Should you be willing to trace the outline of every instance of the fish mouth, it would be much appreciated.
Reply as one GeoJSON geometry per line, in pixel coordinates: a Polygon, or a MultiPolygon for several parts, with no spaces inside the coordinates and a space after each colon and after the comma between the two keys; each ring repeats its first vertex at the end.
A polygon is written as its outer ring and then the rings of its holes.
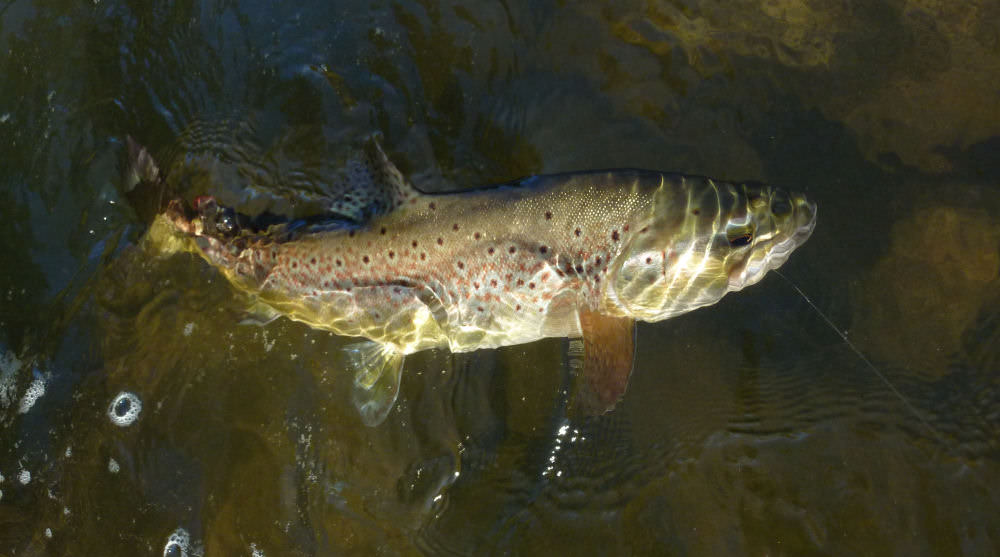
{"type": "Polygon", "coordinates": [[[809,201],[802,194],[796,194],[792,196],[795,212],[792,218],[795,225],[794,231],[779,241],[773,244],[759,257],[751,256],[741,264],[734,267],[729,274],[729,284],[730,290],[738,290],[756,283],[770,270],[777,269],[789,258],[792,252],[808,240],[816,226],[817,205],[809,201]]]}

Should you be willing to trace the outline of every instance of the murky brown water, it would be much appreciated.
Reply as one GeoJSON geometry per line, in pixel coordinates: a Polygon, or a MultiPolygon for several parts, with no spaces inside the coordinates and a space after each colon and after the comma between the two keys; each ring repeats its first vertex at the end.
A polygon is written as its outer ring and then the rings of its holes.
{"type": "Polygon", "coordinates": [[[234,3],[34,2],[0,3],[0,555],[340,555],[345,554],[992,555],[1000,548],[1000,288],[1000,2],[757,2],[491,3],[307,3],[293,7],[234,3]],[[434,351],[407,358],[400,402],[381,427],[365,428],[350,403],[351,378],[340,372],[342,339],[281,319],[263,327],[240,324],[245,303],[216,272],[194,256],[158,257],[139,247],[143,226],[118,193],[118,161],[126,134],[146,144],[188,194],[210,193],[247,209],[301,213],[358,138],[379,132],[390,156],[418,187],[430,191],[462,189],[536,173],[603,167],[642,167],[771,182],[804,191],[819,203],[819,226],[782,271],[815,301],[904,396],[899,399],[786,282],[775,276],[714,306],[667,322],[639,325],[637,366],[627,396],[615,412],[599,419],[568,421],[560,392],[568,379],[561,340],[456,356],[434,351]],[[111,419],[142,404],[135,420],[111,419]]]}

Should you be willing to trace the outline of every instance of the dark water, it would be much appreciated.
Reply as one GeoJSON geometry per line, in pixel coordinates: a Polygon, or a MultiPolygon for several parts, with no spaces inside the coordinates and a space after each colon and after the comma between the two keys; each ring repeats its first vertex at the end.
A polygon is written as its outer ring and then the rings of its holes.
{"type": "Polygon", "coordinates": [[[991,555],[1000,547],[1000,280],[1000,2],[687,2],[551,3],[312,2],[308,3],[4,1],[0,10],[0,555],[338,555],[342,554],[991,555]],[[817,231],[784,268],[904,396],[898,398],[787,284],[775,276],[712,307],[638,330],[638,363],[627,396],[615,412],[599,419],[566,421],[559,392],[566,379],[559,340],[459,356],[433,352],[408,357],[399,405],[379,428],[363,427],[349,401],[350,378],[337,369],[344,340],[283,319],[263,327],[240,325],[241,299],[216,272],[194,256],[156,257],[137,247],[144,227],[118,192],[124,138],[136,136],[189,194],[210,193],[253,210],[301,211],[357,140],[374,133],[418,188],[436,191],[462,189],[530,174],[600,167],[641,167],[772,182],[805,192],[820,205],[817,231]],[[121,427],[110,417],[139,408],[138,419],[121,427]]]}

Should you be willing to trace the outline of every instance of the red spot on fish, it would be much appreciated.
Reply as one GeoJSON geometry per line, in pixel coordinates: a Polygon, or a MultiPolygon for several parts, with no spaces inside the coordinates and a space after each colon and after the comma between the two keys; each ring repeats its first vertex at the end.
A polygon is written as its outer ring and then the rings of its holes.
{"type": "Polygon", "coordinates": [[[496,287],[497,285],[497,280],[493,279],[492,281],[491,279],[491,285],[492,287],[496,287]]]}
{"type": "Polygon", "coordinates": [[[480,286],[478,282],[475,282],[474,285],[475,289],[479,290],[480,286]]]}
{"type": "Polygon", "coordinates": [[[413,248],[416,248],[418,245],[418,243],[415,239],[411,244],[413,248]]]}
{"type": "Polygon", "coordinates": [[[423,260],[427,259],[426,258],[426,253],[422,252],[420,255],[420,259],[423,260]]]}
{"type": "Polygon", "coordinates": [[[480,312],[484,312],[484,308],[480,306],[481,307],[477,307],[477,310],[480,312]]]}
{"type": "Polygon", "coordinates": [[[624,232],[628,232],[630,228],[630,227],[627,223],[625,226],[624,224],[623,230],[624,232]]]}
{"type": "Polygon", "coordinates": [[[475,232],[474,234],[474,238],[475,240],[479,240],[481,238],[481,234],[479,232],[475,232]]]}
{"type": "Polygon", "coordinates": [[[517,282],[517,286],[522,286],[524,285],[524,281],[522,279],[518,279],[517,282]]]}
{"type": "Polygon", "coordinates": [[[439,245],[443,245],[443,239],[439,237],[438,239],[437,237],[437,244],[439,245]]]}
{"type": "Polygon", "coordinates": [[[521,306],[522,305],[518,304],[515,309],[516,311],[520,311],[521,310],[521,306]]]}
{"type": "Polygon", "coordinates": [[[493,247],[491,247],[487,250],[488,254],[493,255],[495,251],[493,247]]]}
{"type": "Polygon", "coordinates": [[[460,269],[464,269],[464,263],[460,261],[457,264],[458,268],[460,269]]]}
{"type": "Polygon", "coordinates": [[[453,223],[453,229],[454,231],[458,231],[459,230],[459,226],[456,222],[454,225],[453,223]]]}
{"type": "Polygon", "coordinates": [[[528,284],[529,289],[533,289],[535,288],[535,284],[536,283],[532,282],[528,284]]]}

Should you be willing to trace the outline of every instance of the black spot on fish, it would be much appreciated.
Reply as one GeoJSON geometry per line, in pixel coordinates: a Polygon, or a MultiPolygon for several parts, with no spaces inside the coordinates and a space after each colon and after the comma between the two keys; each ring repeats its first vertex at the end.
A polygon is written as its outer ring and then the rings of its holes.
{"type": "Polygon", "coordinates": [[[416,248],[418,245],[418,243],[415,239],[411,244],[413,248],[416,248]]]}
{"type": "Polygon", "coordinates": [[[551,220],[552,217],[552,213],[549,211],[548,210],[545,214],[545,219],[547,220],[551,220]]]}
{"type": "Polygon", "coordinates": [[[443,239],[439,237],[438,239],[437,237],[437,244],[439,245],[443,245],[443,239]]]}
{"type": "Polygon", "coordinates": [[[529,289],[533,289],[535,288],[535,284],[536,283],[532,282],[528,284],[529,289]]]}
{"type": "Polygon", "coordinates": [[[367,255],[363,257],[363,262],[367,264],[368,263],[370,262],[369,255],[368,257],[367,255]]]}
{"type": "Polygon", "coordinates": [[[393,252],[395,251],[389,251],[388,254],[389,258],[394,258],[395,253],[393,252]]]}
{"type": "Polygon", "coordinates": [[[460,261],[457,264],[458,268],[460,269],[464,269],[464,263],[460,261]]]}
{"type": "Polygon", "coordinates": [[[474,235],[474,239],[478,240],[481,238],[481,234],[479,232],[475,232],[474,235]]]}
{"type": "Polygon", "coordinates": [[[383,235],[385,235],[387,231],[388,230],[384,227],[383,226],[380,230],[380,234],[383,235]]]}
{"type": "Polygon", "coordinates": [[[574,233],[577,237],[581,236],[581,229],[577,228],[578,229],[575,229],[574,233]]]}
{"type": "Polygon", "coordinates": [[[696,209],[692,209],[691,213],[696,216],[700,215],[700,209],[694,208],[696,209]]]}
{"type": "Polygon", "coordinates": [[[454,231],[458,231],[459,230],[459,226],[456,222],[454,225],[453,223],[453,229],[454,231]]]}
{"type": "Polygon", "coordinates": [[[612,240],[616,242],[619,241],[620,238],[618,230],[614,230],[612,233],[612,240]]]}
{"type": "Polygon", "coordinates": [[[508,251],[509,251],[510,254],[512,254],[516,253],[516,248],[515,246],[511,246],[508,251]]]}
{"type": "Polygon", "coordinates": [[[493,255],[495,251],[493,247],[489,247],[487,251],[488,254],[493,255]]]}
{"type": "Polygon", "coordinates": [[[547,253],[548,249],[547,246],[543,245],[539,247],[539,251],[542,255],[543,254],[547,253]]]}

